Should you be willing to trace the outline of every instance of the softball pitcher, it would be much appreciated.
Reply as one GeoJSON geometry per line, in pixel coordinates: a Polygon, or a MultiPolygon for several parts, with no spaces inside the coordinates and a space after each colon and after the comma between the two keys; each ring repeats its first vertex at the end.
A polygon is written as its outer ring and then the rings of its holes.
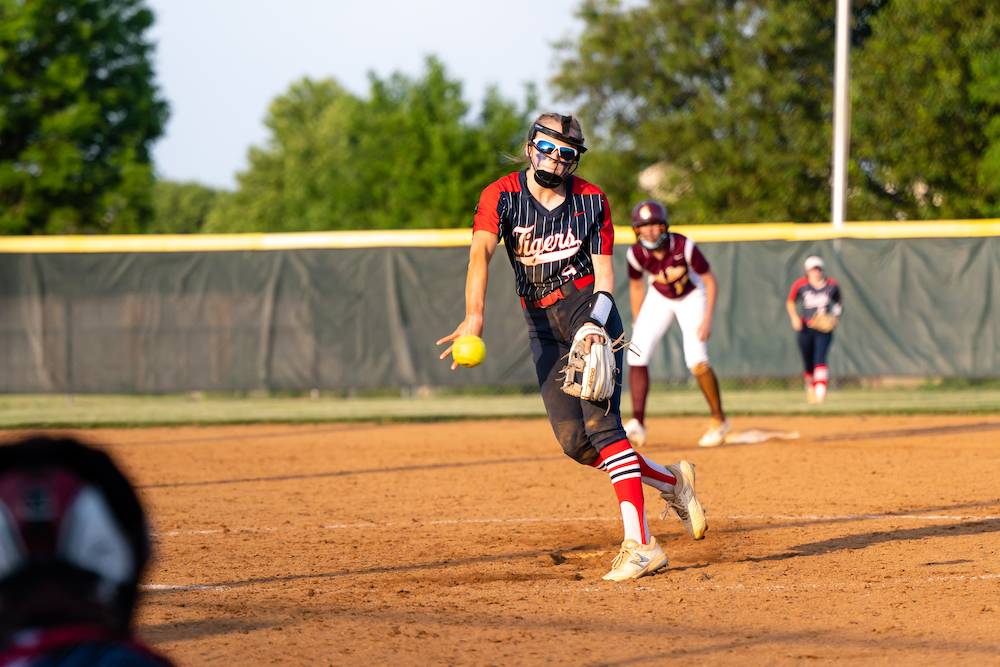
{"type": "MultiPolygon", "coordinates": [[[[685,461],[664,467],[634,452],[623,430],[620,415],[621,386],[617,386],[609,399],[597,402],[571,396],[562,390],[565,361],[579,330],[590,322],[612,340],[619,339],[624,329],[613,298],[614,278],[612,255],[614,231],[608,202],[601,189],[573,175],[586,148],[579,121],[569,116],[542,113],[530,127],[522,155],[528,167],[490,184],[482,193],[475,217],[466,288],[466,316],[454,333],[438,341],[438,346],[466,335],[482,336],[489,264],[501,238],[513,268],[541,392],[551,426],[565,453],[577,462],[608,472],[617,497],[626,535],[606,580],[638,579],[667,565],[667,557],[646,524],[642,482],[657,489],[694,539],[703,539],[708,524],[696,495],[693,466],[685,461]]],[[[604,336],[593,334],[585,337],[588,355],[592,346],[608,343],[604,336]]],[[[620,370],[623,354],[620,348],[613,354],[620,370]]],[[[452,352],[451,346],[441,354],[442,360],[452,352]]]]}
{"type": "Polygon", "coordinates": [[[633,318],[632,346],[628,355],[633,416],[624,426],[631,444],[638,446],[646,444],[645,411],[649,383],[648,362],[656,346],[676,317],[682,333],[685,362],[695,377],[709,405],[712,421],[708,430],[699,441],[699,445],[708,447],[722,444],[732,428],[724,413],[717,378],[709,363],[706,343],[711,334],[717,287],[708,263],[693,241],[679,234],[670,232],[666,208],[656,200],[645,200],[635,206],[632,213],[632,225],[638,240],[627,252],[631,307],[633,318]]]}

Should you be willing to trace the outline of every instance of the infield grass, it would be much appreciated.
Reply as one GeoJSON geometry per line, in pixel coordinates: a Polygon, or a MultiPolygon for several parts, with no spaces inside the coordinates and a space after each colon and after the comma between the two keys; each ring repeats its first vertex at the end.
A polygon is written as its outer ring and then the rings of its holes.
{"type": "MultiPolygon", "coordinates": [[[[414,397],[381,397],[347,398],[321,395],[317,398],[295,397],[170,395],[0,395],[0,427],[4,429],[245,423],[393,420],[406,421],[509,417],[542,417],[546,415],[539,394],[493,395],[457,395],[414,397]]],[[[723,392],[724,408],[731,415],[806,414],[891,414],[1000,412],[1000,388],[954,390],[847,389],[831,392],[823,405],[808,405],[801,390],[732,390],[723,392]]],[[[707,406],[698,390],[651,392],[647,410],[648,416],[708,415],[707,406]]],[[[623,396],[623,416],[630,416],[631,404],[628,393],[623,396]]]]}

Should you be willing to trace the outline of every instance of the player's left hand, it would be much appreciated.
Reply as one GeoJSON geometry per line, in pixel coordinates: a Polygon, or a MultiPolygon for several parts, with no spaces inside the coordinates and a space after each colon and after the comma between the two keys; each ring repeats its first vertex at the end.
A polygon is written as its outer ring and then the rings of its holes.
{"type": "Polygon", "coordinates": [[[712,331],[712,323],[709,319],[705,319],[698,328],[697,331],[698,340],[701,342],[705,342],[710,338],[712,331]]]}

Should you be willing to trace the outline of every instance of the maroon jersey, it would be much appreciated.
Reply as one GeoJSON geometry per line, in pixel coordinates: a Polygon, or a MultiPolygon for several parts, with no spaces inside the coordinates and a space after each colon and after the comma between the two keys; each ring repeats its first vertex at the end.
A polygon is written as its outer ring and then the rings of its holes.
{"type": "Polygon", "coordinates": [[[807,277],[803,276],[793,283],[787,300],[796,302],[801,300],[803,309],[802,321],[808,328],[812,317],[818,313],[828,313],[839,316],[842,309],[841,293],[838,284],[834,279],[827,277],[825,287],[817,289],[810,285],[807,277]]]}
{"type": "Polygon", "coordinates": [[[515,274],[517,295],[529,300],[540,299],[565,283],[593,273],[592,254],[612,255],[614,234],[609,204],[603,191],[583,179],[573,176],[567,178],[567,197],[561,205],[549,212],[528,191],[525,170],[504,177],[488,186],[482,193],[474,220],[473,231],[488,231],[500,236],[504,243],[515,274]]]}
{"type": "Polygon", "coordinates": [[[670,233],[665,247],[666,251],[662,258],[655,257],[654,253],[637,242],[627,250],[628,271],[630,279],[640,279],[645,271],[650,274],[650,284],[665,297],[672,299],[680,299],[704,284],[699,274],[706,274],[710,269],[709,264],[693,241],[677,233],[670,233]]]}

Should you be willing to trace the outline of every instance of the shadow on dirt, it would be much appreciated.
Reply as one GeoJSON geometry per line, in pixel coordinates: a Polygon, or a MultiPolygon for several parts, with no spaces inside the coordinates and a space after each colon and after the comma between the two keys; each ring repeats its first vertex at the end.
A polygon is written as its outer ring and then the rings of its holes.
{"type": "Polygon", "coordinates": [[[920,540],[929,538],[966,536],[1000,532],[1000,518],[983,521],[932,526],[901,530],[881,531],[852,535],[799,545],[784,553],[758,558],[746,558],[737,562],[756,562],[779,561],[805,556],[819,555],[848,549],[857,550],[888,542],[920,540]]]}
{"type": "MultiPolygon", "coordinates": [[[[746,525],[743,519],[737,520],[729,527],[720,528],[713,526],[714,534],[737,533],[772,530],[785,528],[846,523],[856,523],[862,520],[893,520],[897,518],[903,520],[922,515],[947,513],[939,518],[944,519],[991,520],[995,517],[977,517],[971,516],[963,517],[958,514],[958,510],[967,510],[1000,507],[1000,499],[979,502],[962,503],[946,506],[939,506],[895,510],[874,514],[866,514],[843,516],[822,516],[795,518],[789,517],[785,520],[771,521],[753,525],[746,525]]],[[[724,516],[721,520],[726,520],[724,516]]]]}
{"type": "Polygon", "coordinates": [[[320,478],[328,478],[358,475],[407,472],[487,466],[503,466],[513,464],[532,463],[564,460],[565,456],[553,456],[551,457],[540,457],[498,460],[474,461],[421,465],[352,470],[315,473],[249,478],[241,478],[143,485],[135,488],[144,489],[169,488],[247,483],[283,481],[320,478]]]}
{"type": "Polygon", "coordinates": [[[202,638],[208,636],[224,635],[237,633],[244,634],[257,630],[274,628],[280,624],[278,620],[244,619],[226,617],[161,623],[140,628],[140,632],[143,637],[154,643],[167,642],[175,642],[202,638]]]}
{"type": "Polygon", "coordinates": [[[987,422],[975,424],[963,424],[923,428],[835,434],[813,437],[805,437],[802,439],[811,442],[850,441],[898,438],[977,432],[995,431],[1000,430],[1000,422],[987,422]]]}
{"type": "MultiPolygon", "coordinates": [[[[579,580],[574,562],[567,567],[560,566],[575,559],[565,557],[570,551],[553,552],[549,550],[540,550],[535,552],[516,554],[505,554],[402,565],[391,565],[352,569],[330,572],[315,572],[267,577],[261,577],[201,584],[205,588],[239,588],[252,585],[312,580],[316,581],[357,577],[367,575],[381,575],[406,574],[412,578],[413,573],[447,572],[452,586],[473,583],[507,583],[574,579],[579,580]],[[451,569],[464,566],[491,566],[495,567],[518,566],[526,562],[536,564],[527,572],[517,572],[506,570],[450,573],[451,569]]],[[[174,590],[154,590],[142,592],[147,597],[177,592],[174,590]]],[[[613,556],[610,551],[607,556],[608,564],[613,556]]]]}
{"type": "MultiPolygon", "coordinates": [[[[120,448],[142,446],[177,445],[211,442],[230,442],[259,440],[275,438],[288,439],[321,434],[350,431],[367,430],[377,427],[377,424],[367,423],[340,423],[335,425],[309,429],[288,429],[279,431],[262,433],[251,430],[244,434],[234,433],[228,433],[224,435],[192,438],[183,438],[129,442],[104,443],[100,446],[112,448],[120,448]]],[[[242,424],[238,426],[248,426],[242,424]]]]}

